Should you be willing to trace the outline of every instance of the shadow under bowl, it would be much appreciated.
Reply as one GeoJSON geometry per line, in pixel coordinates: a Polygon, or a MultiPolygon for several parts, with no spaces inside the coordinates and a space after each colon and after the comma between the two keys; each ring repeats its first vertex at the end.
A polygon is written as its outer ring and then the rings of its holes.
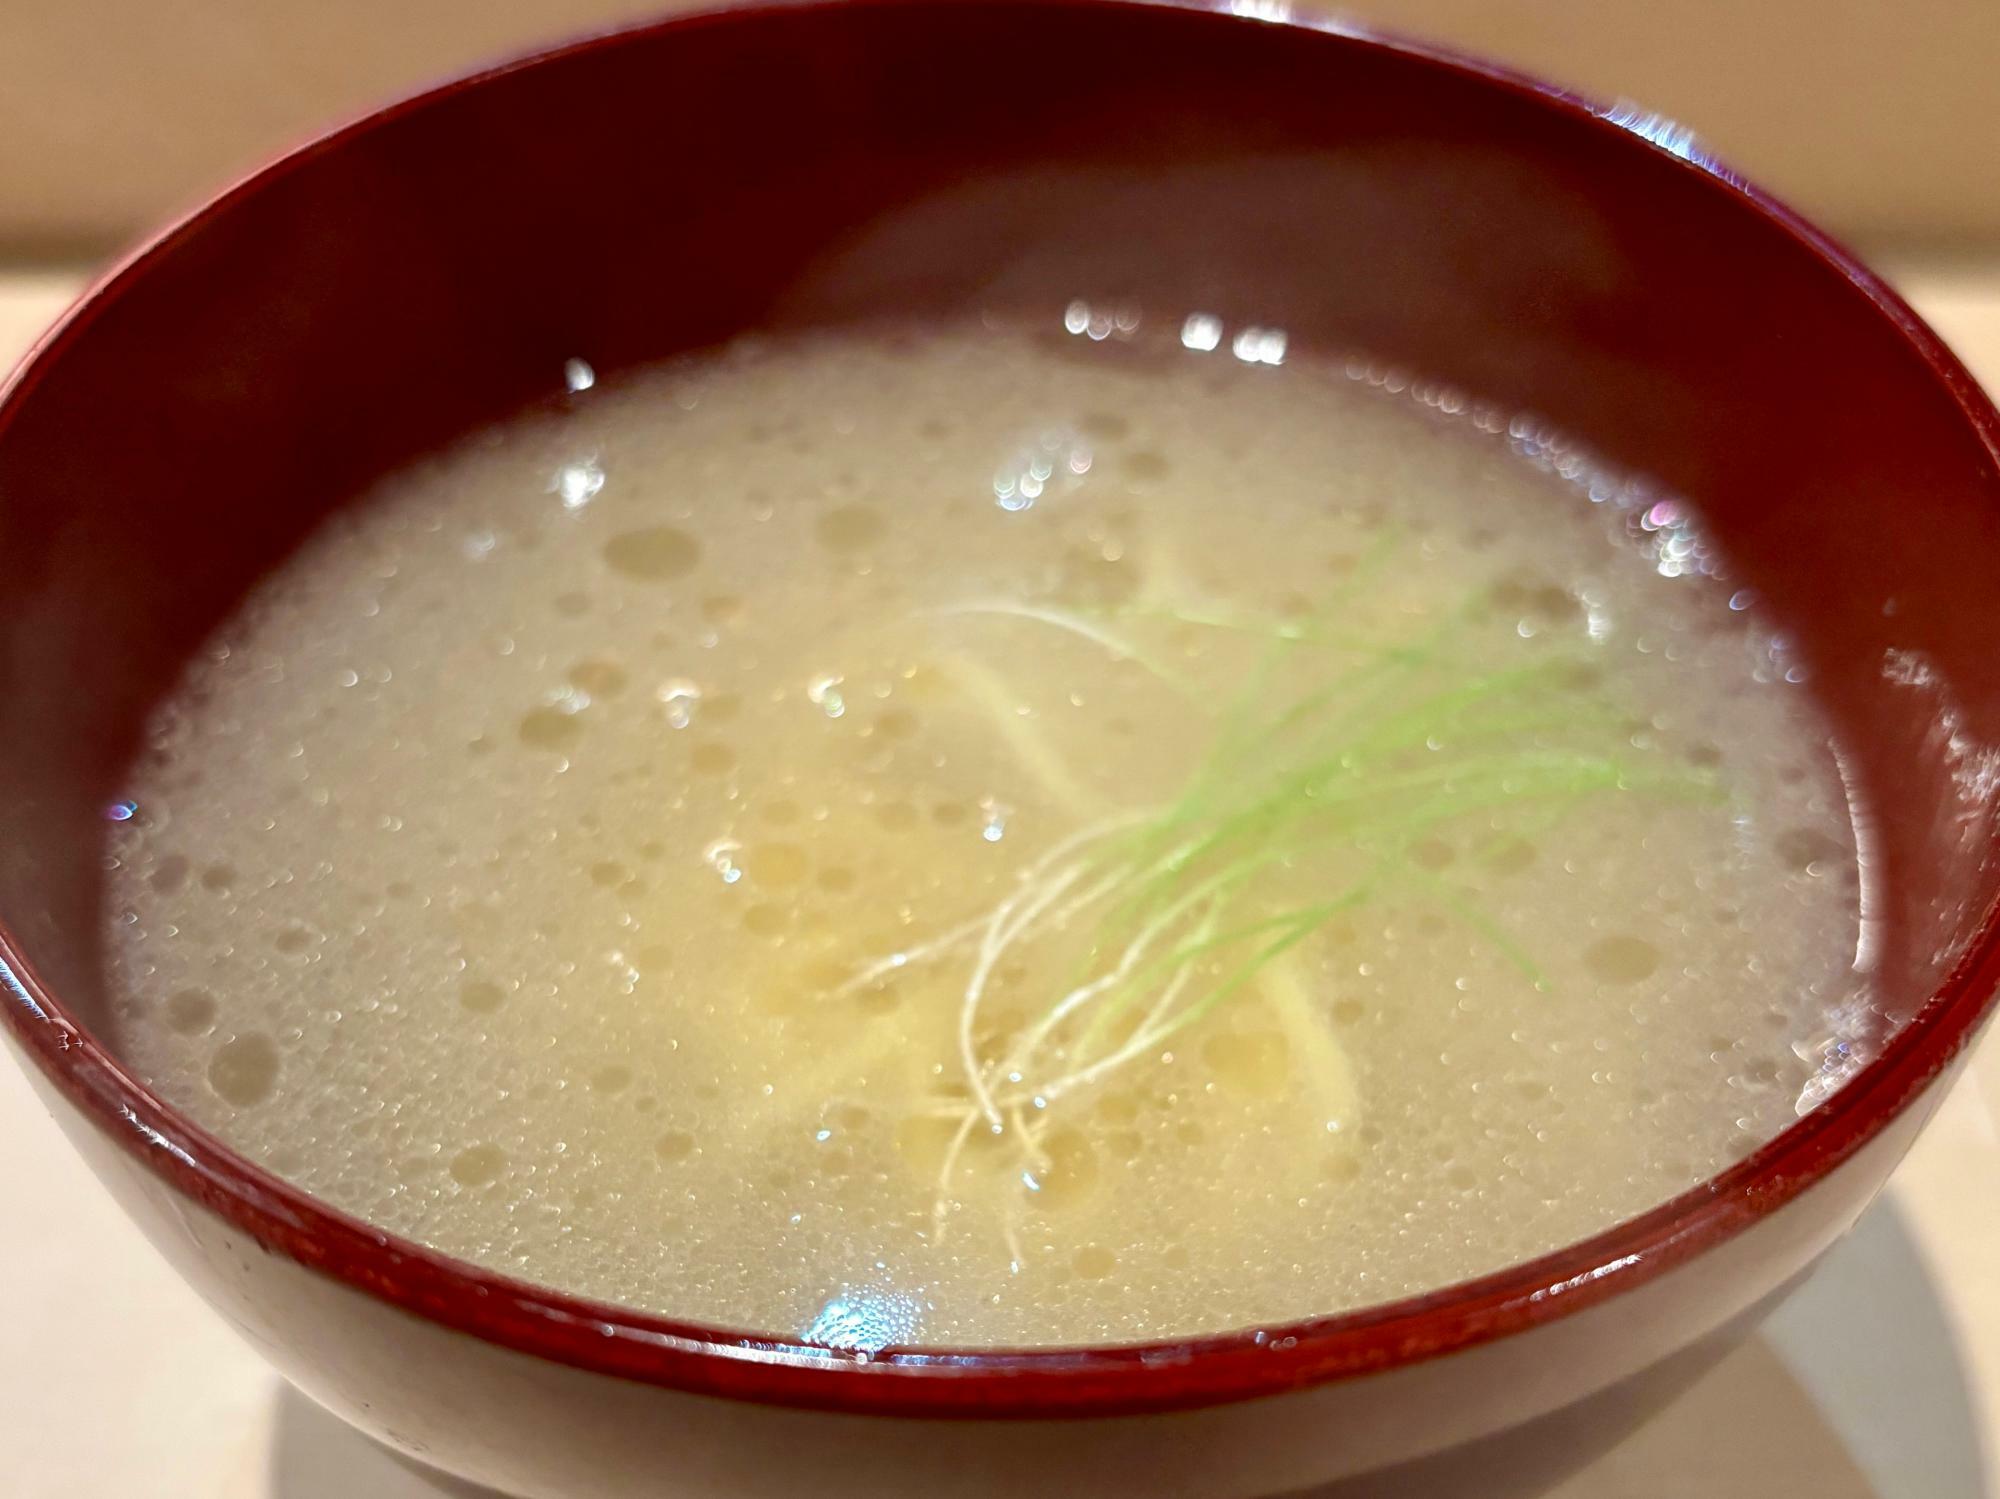
{"type": "Polygon", "coordinates": [[[192,1283],[313,1398],[398,1449],[476,1482],[539,1499],[685,1495],[1256,1495],[1332,1482],[1522,1427],[1603,1391],[1666,1390],[1782,1294],[1857,1217],[1936,1103],[1995,989],[2000,613],[1984,607],[2000,548],[2000,419],[1962,368],[1897,297],[1823,236],[1715,164],[1671,122],[1588,104],[1484,67],[1329,27],[1110,0],[860,0],[693,15],[586,42],[441,88],[327,135],[233,187],[123,262],[46,338],[0,398],[0,682],[0,1012],[34,1079],[93,1168],[192,1283]],[[1586,1243],[1424,1297],[1296,1325],[1164,1345],[1039,1351],[903,1350],[867,1360],[586,1304],[449,1260],[328,1210],[231,1152],[142,1087],[102,1044],[101,820],[150,707],[247,588],[328,514],[390,467],[558,390],[568,358],[610,371],[743,334],[983,310],[1051,317],[1075,299],[1284,329],[1295,349],[1364,352],[1540,420],[1700,505],[1707,533],[1798,644],[1838,738],[1872,866],[1863,955],[1900,1030],[1834,1098],[1718,1179],[1586,1243]]]}

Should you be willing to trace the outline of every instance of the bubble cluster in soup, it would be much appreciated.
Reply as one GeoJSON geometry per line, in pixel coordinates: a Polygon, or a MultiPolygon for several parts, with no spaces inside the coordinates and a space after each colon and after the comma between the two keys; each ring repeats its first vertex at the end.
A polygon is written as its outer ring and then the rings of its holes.
{"type": "Polygon", "coordinates": [[[1826,735],[1790,662],[1675,502],[1640,497],[1459,399],[1253,338],[1164,341],[968,328],[824,335],[732,349],[600,383],[572,364],[569,398],[417,464],[317,532],[218,633],[161,710],[112,829],[107,934],[123,1051],[162,1096],[272,1171],[369,1222],[510,1275],[652,1312],[857,1348],[1155,1339],[1330,1313],[1485,1273],[1590,1234],[1701,1182],[1772,1136],[1816,1093],[1859,994],[1855,838],[1826,735]]]}

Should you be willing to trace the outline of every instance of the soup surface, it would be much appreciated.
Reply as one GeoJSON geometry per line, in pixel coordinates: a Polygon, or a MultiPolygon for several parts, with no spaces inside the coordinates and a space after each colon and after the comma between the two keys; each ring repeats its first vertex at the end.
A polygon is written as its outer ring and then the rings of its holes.
{"type": "Polygon", "coordinates": [[[600,1300],[847,1347],[1146,1340],[1328,1313],[1489,1271],[1591,1233],[1701,1181],[1778,1131],[1821,1083],[1832,1019],[1853,1003],[1858,864],[1838,773],[1790,662],[1675,504],[1587,470],[1531,427],[1364,367],[1315,364],[1271,334],[1191,323],[1162,345],[1072,315],[1070,331],[865,332],[728,350],[602,385],[572,363],[568,399],[416,466],[323,529],[223,628],[163,710],[112,826],[108,943],[125,1052],[162,1095],[256,1160],[363,1219],[496,1269],[600,1300]]]}

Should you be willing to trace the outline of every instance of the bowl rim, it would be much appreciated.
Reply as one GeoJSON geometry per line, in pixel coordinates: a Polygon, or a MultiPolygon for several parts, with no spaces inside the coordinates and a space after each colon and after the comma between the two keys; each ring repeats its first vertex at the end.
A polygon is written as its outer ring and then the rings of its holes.
{"type": "MultiPolygon", "coordinates": [[[[2000,987],[2000,902],[1994,903],[1949,975],[1880,1052],[1827,1100],[1729,1169],[1645,1213],[1530,1260],[1412,1297],[1290,1323],[1152,1343],[1019,1349],[893,1348],[873,1355],[816,1348],[786,1338],[667,1318],[571,1296],[473,1265],[372,1227],[284,1182],[177,1113],[138,1079],[37,978],[20,942],[0,921],[0,1018],[35,1066],[76,1109],[162,1180],[271,1252],[408,1313],[516,1352],[620,1379],[766,1404],[884,1416],[1054,1418],[1135,1414],[1226,1404],[1416,1363],[1561,1319],[1642,1284],[1733,1237],[1798,1196],[1865,1145],[1948,1068],[1980,1027],[2000,987]]],[[[1292,16],[1289,0],[969,0],[980,8],[1033,12],[1181,12],[1220,26],[1277,26],[1455,74],[1562,118],[1577,130],[1623,135],[1634,149],[1669,157],[1850,283],[1900,335],[2000,469],[2000,413],[1960,361],[1899,295],[1831,237],[1717,159],[1680,125],[1624,101],[1608,105],[1453,50],[1331,17],[1292,16]]],[[[615,27],[464,73],[330,128],[252,170],[140,243],[100,274],[0,383],[0,440],[46,369],[152,263],[245,197],[351,139],[518,70],[700,27],[780,24],[792,11],[918,11],[930,0],[746,0],[615,27]]]]}

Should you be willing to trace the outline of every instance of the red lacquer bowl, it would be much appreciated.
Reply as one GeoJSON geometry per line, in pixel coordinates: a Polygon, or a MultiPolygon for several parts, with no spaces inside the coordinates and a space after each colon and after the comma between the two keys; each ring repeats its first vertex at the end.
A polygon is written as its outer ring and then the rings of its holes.
{"type": "MultiPolygon", "coordinates": [[[[2000,843],[1991,814],[2000,730],[2000,614],[1987,605],[2000,542],[2000,415],[1896,295],[1823,236],[1706,158],[1682,130],[1423,50],[1279,18],[1089,0],[861,0],[693,16],[587,42],[405,101],[284,157],[159,236],[89,293],[16,374],[0,405],[0,681],[0,1012],[33,1077],[92,1166],[193,1284],[308,1393],[367,1431],[438,1467],[536,1499],[679,1495],[1256,1495],[1326,1483],[1529,1427],[1590,1397],[1635,1410],[1712,1358],[1854,1221],[1934,1106],[2000,981],[2000,843]],[[909,1350],[863,1360],[582,1303],[451,1261],[327,1210],[236,1155],[153,1098],[101,1045],[100,820],[150,703],[247,586],[328,512],[390,465],[554,391],[571,356],[608,370],[756,330],[988,309],[1050,317],[1079,297],[1287,329],[1293,348],[1369,352],[1545,421],[1700,504],[1733,569],[1800,641],[1865,813],[1873,881],[1865,953],[1901,1031],[1834,1099],[1714,1181],[1589,1242],[1436,1294],[1338,1317],[1169,1345],[1007,1353],[909,1350]]],[[[1554,1466],[1583,1450],[1543,1435],[1554,1466]]]]}

